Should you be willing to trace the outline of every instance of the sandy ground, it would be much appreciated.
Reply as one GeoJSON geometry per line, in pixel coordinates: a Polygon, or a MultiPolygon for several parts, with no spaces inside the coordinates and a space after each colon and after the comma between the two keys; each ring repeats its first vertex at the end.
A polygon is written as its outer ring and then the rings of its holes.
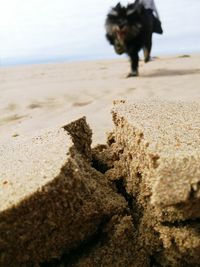
{"type": "Polygon", "coordinates": [[[1,141],[4,142],[18,138],[35,135],[38,130],[52,128],[64,125],[70,121],[85,115],[94,133],[94,144],[105,142],[106,137],[105,133],[112,129],[112,121],[110,111],[112,106],[113,100],[131,98],[151,98],[172,99],[195,100],[200,101],[200,55],[192,56],[180,56],[164,58],[158,58],[147,64],[140,62],[140,77],[127,79],[126,76],[129,71],[129,62],[125,59],[106,61],[99,61],[51,64],[35,65],[0,68],[0,90],[1,94],[0,103],[0,123],[1,141]]]}

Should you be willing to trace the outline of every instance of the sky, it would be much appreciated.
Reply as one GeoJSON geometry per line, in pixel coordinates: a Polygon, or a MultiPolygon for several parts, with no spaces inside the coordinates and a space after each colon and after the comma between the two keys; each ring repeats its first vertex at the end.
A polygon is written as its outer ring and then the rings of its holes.
{"type": "MultiPolygon", "coordinates": [[[[115,0],[82,0],[76,1],[70,0],[0,0],[0,65],[7,65],[27,63],[33,63],[74,60],[85,60],[111,58],[117,57],[112,48],[105,39],[105,30],[104,26],[106,15],[112,6],[119,2],[115,0]]],[[[200,51],[200,29],[199,25],[200,7],[200,0],[156,0],[156,4],[160,14],[164,30],[164,36],[154,35],[154,41],[152,54],[156,56],[170,54],[196,53],[200,51]]],[[[122,0],[121,4],[127,4],[128,1],[122,0]]]]}

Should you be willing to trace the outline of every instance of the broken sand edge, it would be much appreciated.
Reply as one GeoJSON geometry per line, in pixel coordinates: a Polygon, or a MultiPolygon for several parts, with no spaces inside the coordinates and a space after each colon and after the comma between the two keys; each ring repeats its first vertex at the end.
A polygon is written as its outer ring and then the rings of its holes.
{"type": "MultiPolygon", "coordinates": [[[[83,244],[92,242],[99,233],[105,230],[110,220],[113,220],[113,224],[120,224],[121,219],[126,221],[126,217],[129,214],[126,202],[114,189],[112,185],[104,178],[102,173],[96,170],[92,165],[92,156],[91,141],[92,133],[84,117],[63,127],[71,136],[74,143],[67,153],[71,156],[67,157],[66,164],[60,166],[60,173],[49,182],[41,187],[34,193],[29,194],[26,198],[0,213],[0,267],[34,266],[49,261],[48,265],[52,266],[51,260],[63,259],[63,253],[67,254],[67,259],[71,258],[71,254],[79,248],[83,244]]],[[[129,225],[132,225],[130,215],[127,219],[129,225]]]]}
{"type": "MultiPolygon", "coordinates": [[[[75,178],[75,184],[78,188],[78,194],[75,193],[74,184],[68,189],[68,183],[64,183],[67,189],[62,195],[59,189],[52,202],[57,201],[58,206],[62,207],[62,220],[58,222],[59,211],[54,218],[44,224],[44,217],[38,220],[43,223],[43,231],[50,226],[50,231],[45,235],[46,239],[54,231],[54,237],[48,242],[44,239],[37,239],[38,235],[33,235],[40,226],[36,224],[32,233],[32,240],[28,238],[16,253],[16,242],[21,237],[27,239],[19,232],[13,229],[13,218],[18,217],[19,222],[15,222],[15,229],[20,228],[24,230],[21,226],[25,221],[21,220],[26,212],[16,213],[18,206],[8,211],[0,218],[0,233],[8,231],[9,235],[0,238],[0,266],[5,267],[66,266],[129,266],[137,267],[154,266],[182,266],[187,263],[183,257],[188,257],[189,264],[195,264],[199,262],[200,237],[199,233],[200,223],[198,218],[190,220],[179,220],[171,222],[154,218],[154,209],[147,204],[149,197],[145,198],[145,205],[141,207],[141,200],[136,196],[131,195],[126,187],[127,179],[126,169],[122,169],[123,150],[116,142],[114,132],[109,135],[107,144],[99,145],[91,150],[92,132],[87,124],[86,119],[82,118],[64,127],[71,135],[74,145],[70,150],[72,158],[69,165],[63,166],[60,174],[54,180],[52,186],[53,192],[60,182],[63,190],[63,181],[66,173],[70,173],[72,177],[76,177],[71,170],[81,169],[82,176],[75,178]],[[27,240],[32,244],[36,240],[33,248],[27,246],[27,240]],[[9,213],[14,213],[14,217],[5,220],[9,213]],[[189,237],[191,242],[184,244],[184,240],[189,237]],[[57,222],[60,227],[54,227],[57,222]],[[12,231],[13,237],[9,237],[12,231]],[[44,249],[40,247],[45,244],[44,249]],[[65,198],[67,202],[63,204],[65,198]],[[71,193],[70,199],[68,193],[71,193]],[[58,230],[61,226],[62,230],[58,230]]],[[[30,201],[41,200],[42,195],[38,194],[26,199],[23,205],[30,201]]],[[[141,176],[136,184],[139,189],[141,176]]],[[[44,187],[49,190],[49,185],[44,187]]],[[[48,207],[43,213],[48,212],[48,207]]],[[[26,230],[29,231],[30,223],[26,230]]]]}

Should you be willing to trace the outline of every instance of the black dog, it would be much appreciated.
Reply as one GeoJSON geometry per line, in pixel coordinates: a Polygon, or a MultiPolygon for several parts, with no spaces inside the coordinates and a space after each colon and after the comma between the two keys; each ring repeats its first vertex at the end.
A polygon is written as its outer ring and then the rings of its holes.
{"type": "Polygon", "coordinates": [[[128,4],[125,8],[119,3],[108,13],[105,26],[106,26],[106,38],[114,48],[117,54],[121,54],[125,53],[129,55],[131,63],[131,72],[128,77],[134,76],[138,76],[138,66],[139,58],[138,53],[142,48],[144,52],[144,59],[146,63],[150,60],[150,56],[152,45],[152,36],[153,32],[156,32],[162,34],[162,30],[160,22],[157,18],[154,17],[152,10],[143,8],[145,7],[137,0],[132,4],[128,4]]]}

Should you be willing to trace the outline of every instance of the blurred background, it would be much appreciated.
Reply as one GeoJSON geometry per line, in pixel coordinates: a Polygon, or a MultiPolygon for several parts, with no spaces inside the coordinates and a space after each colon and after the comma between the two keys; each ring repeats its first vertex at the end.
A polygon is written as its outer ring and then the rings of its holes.
{"type": "MultiPolygon", "coordinates": [[[[112,48],[105,39],[105,31],[104,26],[106,15],[112,6],[119,2],[114,0],[81,0],[77,1],[61,0],[0,0],[0,66],[8,65],[42,63],[81,60],[89,60],[115,58],[117,57],[112,48]]],[[[196,53],[200,52],[200,29],[199,25],[200,17],[200,0],[155,0],[161,19],[164,31],[164,35],[154,35],[154,40],[152,56],[170,55],[177,54],[196,53]]],[[[121,4],[125,4],[132,1],[125,1],[121,0],[121,4]]]]}

